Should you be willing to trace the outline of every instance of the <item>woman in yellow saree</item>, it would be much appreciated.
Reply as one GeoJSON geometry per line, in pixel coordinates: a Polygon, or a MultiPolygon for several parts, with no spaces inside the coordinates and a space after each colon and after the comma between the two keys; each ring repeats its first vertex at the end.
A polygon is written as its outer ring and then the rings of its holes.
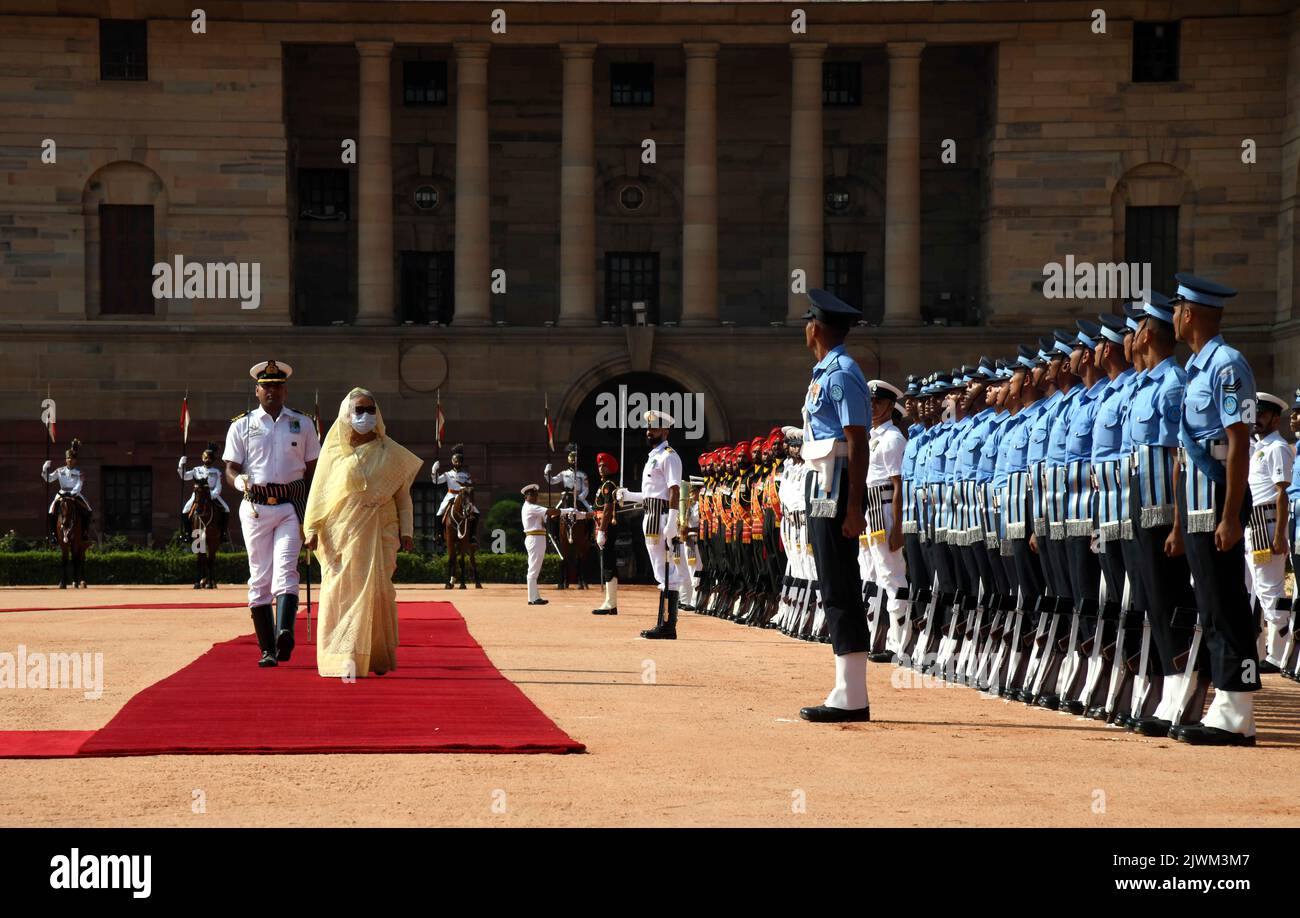
{"type": "Polygon", "coordinates": [[[423,463],[421,459],[385,435],[385,425],[371,392],[355,387],[341,403],[338,416],[323,442],[307,504],[304,526],[307,547],[318,552],[322,571],[317,648],[318,671],[321,676],[349,678],[384,673],[395,668],[398,631],[396,591],[392,581],[398,548],[412,548],[413,513],[410,488],[423,463]]]}

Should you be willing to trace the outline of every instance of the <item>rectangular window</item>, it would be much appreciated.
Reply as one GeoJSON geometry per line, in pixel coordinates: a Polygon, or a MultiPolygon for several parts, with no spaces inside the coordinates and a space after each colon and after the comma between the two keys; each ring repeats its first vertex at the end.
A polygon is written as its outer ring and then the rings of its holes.
{"type": "Polygon", "coordinates": [[[822,71],[823,81],[823,105],[828,106],[859,106],[861,102],[861,66],[859,61],[831,61],[823,63],[822,71]]]}
{"type": "Polygon", "coordinates": [[[439,528],[436,513],[438,503],[439,489],[430,481],[414,482],[411,488],[411,494],[413,505],[413,527],[414,539],[418,552],[431,553],[438,536],[439,528]]]}
{"type": "Polygon", "coordinates": [[[1179,22],[1134,22],[1132,48],[1132,82],[1170,82],[1179,80],[1179,22]]]}
{"type": "Polygon", "coordinates": [[[451,323],[454,315],[454,258],[452,252],[406,252],[400,254],[401,274],[401,321],[417,324],[430,324],[435,321],[447,326],[451,323]]]}
{"type": "Polygon", "coordinates": [[[859,252],[847,253],[826,253],[824,257],[824,288],[851,306],[863,311],[863,291],[864,253],[859,252]]]}
{"type": "Polygon", "coordinates": [[[348,169],[299,168],[298,173],[298,202],[299,218],[306,219],[337,221],[347,221],[350,207],[350,186],[348,169]]]}
{"type": "Polygon", "coordinates": [[[152,205],[119,205],[99,204],[100,233],[100,312],[104,315],[154,315],[155,309],[152,289],[154,257],[154,214],[152,205]]]}
{"type": "Polygon", "coordinates": [[[1151,284],[1155,290],[1165,292],[1178,268],[1178,206],[1127,206],[1125,216],[1125,261],[1130,264],[1151,263],[1151,284]]]}
{"type": "Polygon", "coordinates": [[[610,73],[612,106],[652,106],[654,102],[654,66],[652,62],[643,63],[639,62],[631,63],[611,63],[610,73]]]}
{"type": "Polygon", "coordinates": [[[103,512],[105,533],[146,533],[152,530],[152,508],[151,479],[152,471],[150,467],[117,467],[109,466],[102,469],[104,493],[103,512]]]}
{"type": "Polygon", "coordinates": [[[639,304],[644,304],[644,324],[659,324],[659,254],[651,252],[608,252],[605,256],[605,319],[617,325],[638,325],[639,304]]]}
{"type": "Polygon", "coordinates": [[[99,21],[100,53],[100,79],[104,81],[148,81],[147,20],[109,20],[99,21]]]}
{"type": "Polygon", "coordinates": [[[405,61],[403,65],[403,101],[406,106],[423,106],[446,105],[448,89],[447,66],[446,61],[405,61]]]}

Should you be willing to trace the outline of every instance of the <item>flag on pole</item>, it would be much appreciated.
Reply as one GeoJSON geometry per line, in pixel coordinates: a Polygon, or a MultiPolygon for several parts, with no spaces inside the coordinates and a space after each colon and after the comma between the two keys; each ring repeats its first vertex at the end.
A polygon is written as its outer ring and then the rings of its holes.
{"type": "Polygon", "coordinates": [[[42,404],[42,420],[46,427],[50,443],[56,442],[56,404],[52,398],[49,386],[47,386],[47,397],[42,404]]]}
{"type": "Polygon", "coordinates": [[[437,448],[441,448],[444,436],[445,426],[445,417],[441,407],[440,388],[437,393],[437,400],[435,416],[435,435],[437,448]]]}
{"type": "Polygon", "coordinates": [[[314,402],[314,412],[313,421],[318,437],[318,441],[324,441],[324,433],[322,427],[321,416],[319,404],[319,391],[315,389],[314,402]]]}
{"type": "Polygon", "coordinates": [[[554,427],[549,415],[549,407],[548,396],[544,396],[544,423],[547,433],[548,448],[552,453],[555,449],[554,442],[554,427]]]}
{"type": "Polygon", "coordinates": [[[183,399],[180,418],[180,427],[183,437],[183,445],[187,445],[188,441],[188,435],[190,424],[190,413],[188,407],[188,395],[187,392],[183,399]]]}

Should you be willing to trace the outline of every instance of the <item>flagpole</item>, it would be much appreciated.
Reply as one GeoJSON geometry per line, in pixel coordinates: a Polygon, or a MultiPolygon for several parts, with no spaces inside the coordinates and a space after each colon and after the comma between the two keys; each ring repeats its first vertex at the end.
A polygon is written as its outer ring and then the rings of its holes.
{"type": "MultiPolygon", "coordinates": [[[[45,446],[45,461],[47,464],[51,462],[51,452],[50,448],[52,440],[52,433],[48,420],[45,425],[46,429],[45,446]]],[[[44,489],[45,493],[43,506],[48,516],[48,509],[50,501],[49,496],[49,479],[43,474],[43,479],[45,479],[44,489]]],[[[47,401],[51,400],[51,390],[49,384],[47,384],[47,401]]],[[[48,521],[45,526],[48,530],[48,521]]]]}
{"type": "Polygon", "coordinates": [[[620,416],[619,420],[620,426],[620,445],[619,468],[619,485],[622,489],[624,482],[623,472],[624,468],[624,453],[626,418],[625,387],[620,384],[619,393],[620,416]]]}
{"type": "Polygon", "coordinates": [[[188,441],[189,416],[188,405],[188,386],[185,391],[185,395],[183,399],[183,411],[184,415],[183,436],[183,454],[187,451],[188,441]]]}

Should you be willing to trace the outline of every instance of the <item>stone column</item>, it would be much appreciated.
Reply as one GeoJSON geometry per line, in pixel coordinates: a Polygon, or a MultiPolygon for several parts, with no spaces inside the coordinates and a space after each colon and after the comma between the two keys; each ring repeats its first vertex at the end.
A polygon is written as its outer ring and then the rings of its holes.
{"type": "Polygon", "coordinates": [[[391,128],[391,41],[361,41],[356,43],[360,62],[358,181],[358,307],[355,323],[359,325],[390,325],[396,322],[394,295],[392,143],[391,128]]]}
{"type": "Polygon", "coordinates": [[[921,209],[920,196],[920,69],[923,42],[888,43],[889,75],[885,233],[885,296],[884,325],[912,325],[921,323],[920,294],[921,209]]]}
{"type": "Polygon", "coordinates": [[[558,320],[559,325],[592,325],[597,321],[595,298],[595,175],[593,121],[593,62],[596,45],[592,43],[562,43],[563,91],[560,208],[560,308],[558,320]]]}
{"type": "Polygon", "coordinates": [[[456,134],[454,258],[454,285],[455,307],[453,322],[459,325],[486,325],[491,323],[489,229],[490,223],[487,76],[489,45],[484,43],[458,42],[454,44],[456,59],[456,134]]]}
{"type": "Polygon", "coordinates": [[[823,281],[823,214],[824,208],[822,67],[826,43],[796,43],[791,46],[792,67],[788,225],[787,324],[800,324],[808,303],[806,294],[789,291],[795,269],[804,270],[808,288],[822,287],[823,281]]]}
{"type": "Polygon", "coordinates": [[[686,63],[685,168],[684,193],[682,313],[682,325],[708,325],[718,323],[717,280],[716,66],[719,45],[715,42],[689,42],[684,44],[686,63]]]}

